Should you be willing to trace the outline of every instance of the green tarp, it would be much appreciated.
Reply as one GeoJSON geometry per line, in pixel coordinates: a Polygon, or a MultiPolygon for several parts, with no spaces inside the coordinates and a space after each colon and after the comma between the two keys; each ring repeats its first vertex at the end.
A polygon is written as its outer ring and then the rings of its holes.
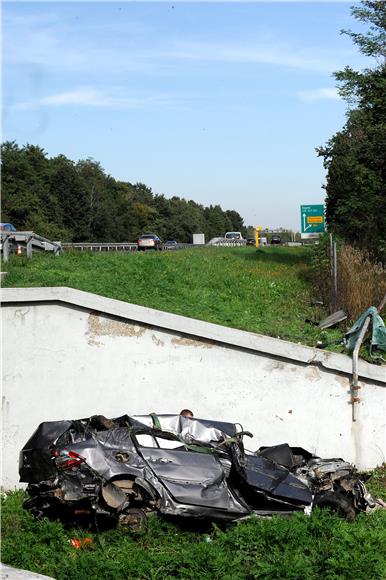
{"type": "Polygon", "coordinates": [[[372,331],[370,345],[370,354],[373,358],[377,355],[373,353],[373,349],[376,349],[386,351],[386,327],[380,315],[379,315],[376,307],[372,306],[360,316],[360,318],[356,321],[348,332],[344,335],[343,343],[348,351],[352,352],[354,348],[360,332],[364,324],[367,317],[371,316],[371,321],[372,331]]]}

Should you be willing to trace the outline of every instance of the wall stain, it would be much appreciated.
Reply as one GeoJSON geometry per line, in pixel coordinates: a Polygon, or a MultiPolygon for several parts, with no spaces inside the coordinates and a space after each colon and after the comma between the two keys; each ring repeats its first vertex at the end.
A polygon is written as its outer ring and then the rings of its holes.
{"type": "Polygon", "coordinates": [[[171,339],[171,343],[175,346],[189,346],[201,348],[212,348],[214,343],[212,341],[206,340],[197,340],[185,337],[186,336],[183,336],[179,337],[175,337],[171,339]]]}
{"type": "Polygon", "coordinates": [[[269,370],[287,370],[286,365],[286,364],[280,361],[275,360],[271,361],[272,360],[268,361],[267,368],[269,370]]]}
{"type": "Polygon", "coordinates": [[[152,341],[158,346],[165,346],[165,343],[159,338],[155,335],[153,333],[152,337],[152,341]]]}
{"type": "Polygon", "coordinates": [[[15,318],[20,318],[22,321],[24,323],[26,315],[30,312],[30,308],[28,307],[24,307],[26,308],[20,308],[15,310],[14,315],[15,318]]]}
{"type": "Polygon", "coordinates": [[[308,380],[312,381],[319,380],[320,378],[320,371],[318,367],[313,366],[309,365],[307,369],[305,375],[308,380]]]}
{"type": "Polygon", "coordinates": [[[336,377],[335,375],[335,381],[345,388],[349,388],[350,386],[350,379],[347,377],[345,377],[337,375],[336,377]]]}
{"type": "Polygon", "coordinates": [[[95,346],[100,346],[101,344],[97,337],[106,336],[115,336],[138,337],[142,336],[145,333],[146,329],[137,325],[112,318],[109,318],[105,316],[101,316],[97,313],[89,313],[88,322],[88,330],[86,334],[88,337],[88,344],[95,346]]]}

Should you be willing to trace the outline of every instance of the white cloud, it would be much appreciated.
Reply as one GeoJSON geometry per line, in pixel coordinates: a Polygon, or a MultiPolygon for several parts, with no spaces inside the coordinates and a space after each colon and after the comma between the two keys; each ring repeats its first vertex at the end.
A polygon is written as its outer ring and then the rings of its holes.
{"type": "MultiPolygon", "coordinates": [[[[22,16],[16,15],[11,12],[5,15],[3,21],[3,65],[49,68],[57,72],[66,71],[70,72],[109,71],[140,71],[149,66],[147,55],[134,48],[124,40],[115,47],[107,42],[100,42],[101,34],[123,35],[123,27],[118,23],[113,26],[107,22],[105,26],[89,23],[87,33],[83,22],[75,24],[50,14],[45,14],[38,17],[28,14],[22,16]]],[[[137,23],[131,23],[131,39],[137,34],[141,36],[145,29],[137,23]]]]}
{"type": "Polygon", "coordinates": [[[90,87],[81,87],[75,89],[61,92],[24,102],[15,103],[11,108],[22,110],[49,106],[53,107],[64,106],[112,107],[119,108],[135,108],[147,106],[163,105],[166,106],[172,104],[172,99],[169,95],[135,96],[129,96],[124,94],[121,90],[117,89],[110,92],[103,90],[90,87]]]}
{"type": "Polygon", "coordinates": [[[342,97],[340,97],[336,88],[329,87],[327,88],[323,88],[308,90],[300,91],[296,94],[305,102],[313,102],[321,100],[338,100],[342,97]]]}
{"type": "Polygon", "coordinates": [[[220,43],[192,42],[181,42],[176,46],[174,51],[166,51],[165,55],[176,59],[208,62],[212,61],[219,62],[241,64],[260,64],[275,65],[319,72],[325,72],[329,73],[342,65],[336,58],[336,50],[333,54],[320,50],[310,50],[304,51],[283,43],[276,38],[267,37],[256,40],[252,43],[247,44],[237,41],[229,41],[225,44],[220,43]],[[312,53],[315,57],[309,57],[312,53]]]}
{"type": "MultiPolygon", "coordinates": [[[[260,31],[260,35],[250,39],[229,38],[224,42],[214,39],[180,38],[158,37],[154,30],[152,44],[148,42],[149,31],[140,22],[130,22],[130,36],[124,33],[124,28],[120,22],[108,23],[103,28],[101,24],[88,23],[87,34],[83,24],[71,22],[46,14],[39,19],[28,14],[21,18],[9,13],[4,17],[4,62],[13,65],[35,65],[61,71],[95,72],[100,71],[118,72],[133,71],[158,71],[159,67],[183,63],[187,61],[200,63],[211,62],[242,64],[263,64],[288,67],[304,70],[329,73],[342,67],[347,61],[347,51],[333,51],[323,47],[313,47],[301,48],[285,42],[275,34],[260,31]],[[106,33],[112,35],[113,41],[106,42],[106,33]],[[114,34],[114,27],[118,27],[114,34]]],[[[126,29],[129,24],[125,22],[126,29]]]]}

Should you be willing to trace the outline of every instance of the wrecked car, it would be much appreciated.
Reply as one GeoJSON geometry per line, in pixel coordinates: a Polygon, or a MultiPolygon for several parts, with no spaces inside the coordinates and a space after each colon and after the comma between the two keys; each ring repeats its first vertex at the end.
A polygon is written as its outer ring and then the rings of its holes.
{"type": "Polygon", "coordinates": [[[365,476],[359,476],[351,464],[341,459],[321,459],[302,449],[285,444],[261,448],[256,452],[245,451],[244,439],[253,436],[238,424],[190,418],[178,415],[151,415],[123,416],[111,420],[99,415],[84,419],[41,423],[20,453],[19,467],[20,481],[28,483],[25,507],[38,517],[58,518],[70,524],[95,523],[108,520],[113,525],[120,524],[135,528],[142,527],[148,515],[155,513],[172,516],[198,518],[214,521],[234,521],[254,514],[258,516],[289,515],[296,511],[311,512],[314,506],[328,507],[352,521],[357,512],[366,512],[377,506],[377,500],[366,491],[365,476]]]}

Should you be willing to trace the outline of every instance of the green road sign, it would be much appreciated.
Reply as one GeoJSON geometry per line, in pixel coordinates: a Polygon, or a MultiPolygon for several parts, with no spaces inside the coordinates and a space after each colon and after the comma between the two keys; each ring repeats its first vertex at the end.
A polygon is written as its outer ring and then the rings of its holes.
{"type": "Polygon", "coordinates": [[[324,205],[319,204],[317,205],[301,205],[301,238],[318,238],[320,234],[325,231],[324,205]]]}

